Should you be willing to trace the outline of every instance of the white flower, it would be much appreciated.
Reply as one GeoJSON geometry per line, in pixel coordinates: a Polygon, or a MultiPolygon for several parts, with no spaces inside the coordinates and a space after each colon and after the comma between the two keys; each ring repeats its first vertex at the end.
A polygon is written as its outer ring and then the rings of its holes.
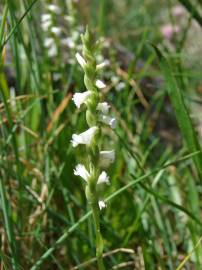
{"type": "Polygon", "coordinates": [[[96,83],[95,83],[98,88],[101,89],[106,87],[106,85],[104,84],[105,83],[100,80],[96,80],[96,83]]]}
{"type": "Polygon", "coordinates": [[[84,165],[80,164],[79,164],[75,167],[74,171],[74,175],[82,177],[86,182],[87,182],[90,176],[89,172],[87,171],[84,165]]]}
{"type": "Polygon", "coordinates": [[[41,19],[42,23],[46,22],[47,21],[51,21],[52,17],[51,18],[51,14],[42,14],[41,19]]]}
{"type": "Polygon", "coordinates": [[[50,48],[52,44],[55,44],[55,42],[53,38],[45,38],[44,43],[44,47],[49,48],[50,48]]]}
{"type": "Polygon", "coordinates": [[[52,23],[51,20],[49,20],[42,22],[42,25],[41,26],[44,31],[47,31],[50,27],[52,23]]]}
{"type": "Polygon", "coordinates": [[[71,37],[66,37],[68,38],[64,38],[62,41],[62,44],[69,47],[70,48],[74,48],[75,47],[75,43],[71,37]]]}
{"type": "Polygon", "coordinates": [[[106,102],[102,102],[104,103],[98,103],[97,110],[100,110],[103,114],[107,114],[109,111],[110,105],[106,102]]]}
{"type": "Polygon", "coordinates": [[[48,56],[51,57],[55,57],[57,54],[57,48],[56,44],[52,44],[50,48],[48,48],[48,56]]]}
{"type": "Polygon", "coordinates": [[[104,61],[96,66],[96,69],[99,70],[100,70],[109,65],[109,60],[104,60],[104,61]]]}
{"type": "Polygon", "coordinates": [[[82,44],[77,44],[77,50],[81,51],[83,47],[82,48],[82,44]]]}
{"type": "Polygon", "coordinates": [[[71,16],[68,15],[64,16],[64,19],[70,23],[72,23],[74,20],[75,19],[71,16]]]}
{"type": "Polygon", "coordinates": [[[110,184],[108,175],[107,174],[105,171],[102,171],[102,172],[98,178],[97,184],[100,184],[105,183],[109,185],[110,184]]]}
{"type": "Polygon", "coordinates": [[[71,140],[73,147],[75,147],[80,144],[83,144],[90,145],[92,140],[94,136],[98,130],[98,127],[95,126],[88,129],[88,130],[78,135],[77,134],[73,134],[72,136],[72,140],[71,140]]]}
{"type": "Polygon", "coordinates": [[[112,76],[111,79],[112,82],[115,86],[120,80],[120,78],[116,76],[112,76]]]}
{"type": "Polygon", "coordinates": [[[86,63],[85,59],[78,53],[75,54],[77,55],[75,55],[78,62],[81,66],[83,69],[85,67],[86,63]]]}
{"type": "Polygon", "coordinates": [[[104,60],[104,59],[103,55],[99,54],[97,55],[96,56],[96,62],[103,62],[104,60]]]}
{"type": "Polygon", "coordinates": [[[73,31],[71,35],[73,40],[76,41],[79,39],[80,35],[81,34],[77,31],[73,31]]]}
{"type": "Polygon", "coordinates": [[[118,92],[124,89],[126,86],[125,82],[120,82],[116,85],[116,89],[118,92]]]}
{"type": "Polygon", "coordinates": [[[87,92],[80,93],[76,93],[74,94],[72,99],[74,102],[77,108],[80,108],[81,105],[86,102],[89,97],[91,94],[91,92],[89,91],[85,91],[87,92]]]}
{"type": "Polygon", "coordinates": [[[105,160],[110,161],[108,162],[113,163],[115,159],[115,151],[113,150],[109,150],[111,151],[100,151],[100,157],[105,160]]]}
{"type": "Polygon", "coordinates": [[[51,4],[48,6],[48,10],[58,15],[61,13],[61,10],[58,6],[51,4]]]}
{"type": "Polygon", "coordinates": [[[106,208],[106,205],[104,201],[99,201],[98,204],[101,211],[103,208],[106,208]]]}
{"type": "Polygon", "coordinates": [[[60,80],[61,78],[61,73],[53,73],[53,80],[56,81],[60,80]]]}
{"type": "Polygon", "coordinates": [[[100,117],[100,121],[108,125],[113,129],[116,127],[116,118],[113,118],[105,115],[101,115],[100,117]]]}
{"type": "Polygon", "coordinates": [[[52,27],[51,30],[51,32],[57,36],[59,36],[61,33],[61,28],[57,27],[52,27]]]}

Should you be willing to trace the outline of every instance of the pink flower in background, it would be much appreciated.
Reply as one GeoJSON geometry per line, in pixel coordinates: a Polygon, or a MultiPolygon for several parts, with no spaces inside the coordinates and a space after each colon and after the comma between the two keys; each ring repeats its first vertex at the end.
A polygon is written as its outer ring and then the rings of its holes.
{"type": "Polygon", "coordinates": [[[160,31],[164,38],[170,40],[172,39],[173,35],[179,33],[180,29],[179,26],[174,26],[171,24],[165,24],[167,25],[163,25],[160,29],[160,31]]]}
{"type": "Polygon", "coordinates": [[[179,5],[177,5],[173,7],[172,10],[172,15],[176,17],[180,17],[184,15],[185,14],[185,10],[183,6],[179,5]]]}

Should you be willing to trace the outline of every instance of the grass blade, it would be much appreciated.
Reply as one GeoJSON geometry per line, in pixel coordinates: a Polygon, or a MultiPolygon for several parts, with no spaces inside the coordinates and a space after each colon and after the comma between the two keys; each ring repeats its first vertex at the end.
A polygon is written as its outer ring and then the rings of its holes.
{"type": "Polygon", "coordinates": [[[29,11],[30,11],[33,6],[38,0],[34,0],[28,7],[24,14],[22,16],[14,27],[13,27],[5,40],[2,45],[1,48],[3,48],[13,35],[23,20],[26,16],[29,11]]]}
{"type": "Polygon", "coordinates": [[[4,220],[5,228],[9,244],[11,255],[12,268],[17,270],[18,269],[17,265],[18,265],[17,255],[17,251],[16,249],[14,236],[12,222],[11,217],[9,213],[9,207],[8,201],[6,197],[4,184],[2,175],[0,175],[0,204],[2,209],[4,220]]]}
{"type": "MultiPolygon", "coordinates": [[[[187,109],[184,100],[182,93],[178,86],[177,81],[174,76],[172,70],[173,66],[172,66],[170,61],[166,58],[156,46],[153,46],[156,52],[160,62],[160,66],[162,70],[163,74],[165,78],[167,91],[174,109],[178,124],[180,128],[183,138],[184,138],[188,148],[190,152],[200,151],[201,149],[198,139],[191,120],[187,109]]],[[[202,181],[202,155],[200,152],[200,154],[194,157],[193,158],[197,171],[201,181],[202,181]]]]}
{"type": "Polygon", "coordinates": [[[0,27],[0,46],[3,42],[3,40],[5,32],[6,18],[8,11],[8,7],[6,4],[3,11],[2,21],[0,27]]]}
{"type": "Polygon", "coordinates": [[[193,249],[185,258],[180,264],[177,268],[176,270],[181,270],[186,263],[190,258],[193,253],[197,247],[198,247],[202,240],[202,237],[200,237],[200,238],[193,249]]]}

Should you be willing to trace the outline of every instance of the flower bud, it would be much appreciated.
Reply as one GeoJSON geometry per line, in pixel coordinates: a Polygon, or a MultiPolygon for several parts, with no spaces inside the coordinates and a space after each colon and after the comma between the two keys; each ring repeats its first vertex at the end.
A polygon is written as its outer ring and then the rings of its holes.
{"type": "Polygon", "coordinates": [[[81,66],[83,69],[85,67],[86,63],[86,62],[82,56],[78,53],[75,54],[77,55],[75,55],[78,62],[81,66]]]}

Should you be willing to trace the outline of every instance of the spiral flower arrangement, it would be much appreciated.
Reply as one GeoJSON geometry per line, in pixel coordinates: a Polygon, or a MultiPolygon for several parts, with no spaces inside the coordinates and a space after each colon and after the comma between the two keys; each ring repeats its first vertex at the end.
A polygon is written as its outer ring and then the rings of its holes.
{"type": "Polygon", "coordinates": [[[107,125],[113,129],[116,125],[116,119],[108,115],[110,107],[109,103],[101,101],[102,95],[100,89],[104,88],[105,84],[100,80],[98,78],[99,72],[105,65],[105,63],[97,64],[96,61],[96,55],[99,43],[94,41],[92,32],[87,28],[85,34],[81,36],[83,45],[82,56],[77,52],[76,57],[84,72],[84,83],[87,90],[82,93],[75,93],[72,98],[77,108],[85,105],[86,109],[86,120],[89,127],[88,129],[80,134],[72,134],[72,144],[74,148],[81,144],[86,145],[88,159],[87,157],[88,163],[84,165],[79,163],[74,170],[74,174],[81,177],[86,183],[85,193],[88,202],[91,206],[95,223],[96,233],[96,251],[98,266],[99,270],[105,270],[102,257],[103,249],[103,242],[100,230],[100,210],[106,207],[105,202],[100,197],[98,190],[100,185],[110,183],[107,173],[100,168],[103,161],[108,164],[112,163],[115,158],[115,150],[101,150],[102,126],[107,125]]]}

